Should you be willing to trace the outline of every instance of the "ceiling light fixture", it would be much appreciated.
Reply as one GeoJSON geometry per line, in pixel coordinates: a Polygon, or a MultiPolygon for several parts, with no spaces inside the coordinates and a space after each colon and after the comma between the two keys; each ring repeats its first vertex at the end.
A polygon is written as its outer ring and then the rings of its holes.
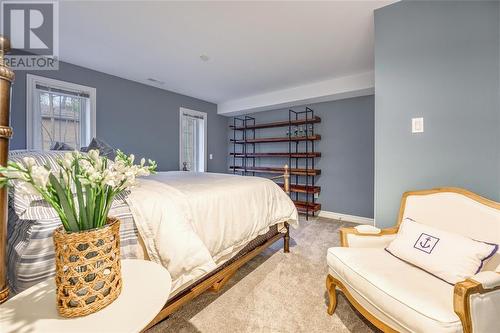
{"type": "Polygon", "coordinates": [[[148,78],[147,80],[150,82],[161,85],[165,84],[165,82],[154,78],[148,78]]]}

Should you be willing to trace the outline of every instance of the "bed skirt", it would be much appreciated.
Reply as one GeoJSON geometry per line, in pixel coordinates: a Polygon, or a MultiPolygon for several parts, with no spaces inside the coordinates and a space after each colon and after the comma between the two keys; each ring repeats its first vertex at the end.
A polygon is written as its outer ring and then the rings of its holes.
{"type": "Polygon", "coordinates": [[[268,232],[264,234],[258,236],[252,240],[242,249],[235,255],[230,259],[222,265],[199,280],[193,283],[187,287],[183,289],[170,299],[167,304],[170,304],[181,298],[191,291],[193,288],[203,281],[211,277],[232,264],[241,258],[245,255],[268,241],[280,233],[278,230],[278,225],[274,225],[270,227],[268,232]]]}

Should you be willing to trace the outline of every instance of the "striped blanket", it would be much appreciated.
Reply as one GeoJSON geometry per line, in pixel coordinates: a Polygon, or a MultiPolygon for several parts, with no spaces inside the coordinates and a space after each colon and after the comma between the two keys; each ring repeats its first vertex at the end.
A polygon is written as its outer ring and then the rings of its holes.
{"type": "MultiPolygon", "coordinates": [[[[8,237],[7,244],[7,259],[8,281],[10,289],[13,294],[18,293],[46,279],[55,275],[54,250],[52,236],[53,231],[62,224],[54,210],[46,203],[34,197],[21,195],[15,185],[9,191],[8,237]]],[[[121,220],[120,234],[121,238],[121,258],[143,258],[144,254],[142,248],[139,244],[138,232],[131,213],[123,197],[117,197],[113,203],[109,215],[117,217],[121,220]]],[[[47,165],[53,168],[57,167],[56,159],[65,152],[37,152],[15,151],[10,153],[9,160],[19,162],[26,156],[34,157],[39,165],[47,165]]]]}

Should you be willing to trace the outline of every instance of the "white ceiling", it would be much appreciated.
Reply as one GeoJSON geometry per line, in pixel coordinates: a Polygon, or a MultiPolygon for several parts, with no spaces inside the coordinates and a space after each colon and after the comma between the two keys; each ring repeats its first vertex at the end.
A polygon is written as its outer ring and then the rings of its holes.
{"type": "Polygon", "coordinates": [[[60,3],[60,58],[64,61],[136,81],[217,103],[221,103],[321,81],[373,71],[373,10],[395,1],[351,1],[295,2],[289,1],[267,2],[223,2],[205,1],[201,2],[143,1],[65,1],[60,3]],[[162,86],[147,81],[149,77],[165,82],[162,86]],[[200,59],[200,55],[207,55],[210,59],[205,62],[200,59]]]}

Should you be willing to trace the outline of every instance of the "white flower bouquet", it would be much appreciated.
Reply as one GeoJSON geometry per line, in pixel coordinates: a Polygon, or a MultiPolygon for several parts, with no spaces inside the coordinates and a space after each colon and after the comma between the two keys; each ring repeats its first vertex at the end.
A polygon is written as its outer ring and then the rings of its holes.
{"type": "Polygon", "coordinates": [[[114,161],[100,156],[98,150],[90,150],[87,155],[76,152],[68,152],[56,162],[60,165],[59,170],[52,170],[44,166],[36,165],[35,160],[29,157],[24,158],[22,163],[9,162],[6,167],[0,167],[0,186],[5,186],[10,184],[12,180],[17,180],[15,186],[27,193],[39,195],[55,209],[60,218],[65,230],[69,232],[88,230],[103,227],[107,222],[108,213],[115,196],[136,184],[136,177],[145,176],[155,172],[157,166],[155,162],[150,160],[146,163],[145,159],[141,160],[139,165],[134,164],[134,155],[127,156],[119,150],[114,161]]]}

